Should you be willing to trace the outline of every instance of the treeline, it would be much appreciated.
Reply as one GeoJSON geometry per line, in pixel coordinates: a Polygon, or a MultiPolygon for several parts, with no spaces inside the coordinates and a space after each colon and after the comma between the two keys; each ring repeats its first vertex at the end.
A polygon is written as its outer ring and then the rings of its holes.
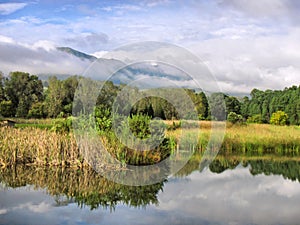
{"type": "Polygon", "coordinates": [[[72,104],[75,91],[78,85],[78,77],[74,76],[70,77],[65,80],[59,80],[54,76],[49,78],[47,87],[44,87],[43,83],[37,76],[22,72],[11,72],[7,78],[0,74],[0,115],[4,117],[33,118],[47,118],[45,117],[55,118],[59,116],[67,116],[72,114],[72,104]]]}
{"type": "MultiPolygon", "coordinates": [[[[208,96],[201,92],[196,92],[190,89],[184,89],[194,104],[197,117],[201,120],[223,120],[227,119],[232,122],[246,122],[283,124],[300,125],[300,87],[294,86],[292,87],[274,91],[269,90],[263,91],[255,89],[250,93],[251,97],[245,97],[241,99],[221,93],[214,93],[208,96]],[[217,109],[215,113],[211,113],[211,109],[217,109]],[[225,105],[221,104],[224,99],[225,105]],[[226,111],[226,114],[222,113],[226,111]]],[[[59,80],[54,76],[49,78],[45,86],[37,76],[22,72],[11,72],[7,78],[0,74],[0,116],[5,117],[38,118],[47,118],[66,117],[72,115],[74,93],[82,77],[76,76],[72,76],[64,80],[59,80]]],[[[152,118],[157,117],[168,120],[181,118],[175,106],[165,99],[158,97],[145,97],[136,102],[133,106],[124,105],[120,110],[130,110],[130,114],[146,114],[152,118]],[[130,109],[125,108],[130,106],[130,109]]],[[[116,85],[111,82],[105,82],[103,87],[97,99],[96,105],[109,110],[112,108],[114,101],[124,86],[122,85],[116,85]]],[[[138,88],[132,88],[132,91],[139,92],[138,88]]],[[[177,93],[174,88],[174,95],[177,93]]]]}
{"type": "Polygon", "coordinates": [[[294,125],[300,125],[300,86],[293,86],[282,90],[270,90],[262,91],[254,88],[251,92],[251,98],[244,97],[241,105],[241,112],[242,116],[250,121],[261,123],[265,123],[272,122],[272,117],[277,112],[286,112],[286,123],[294,125]]]}

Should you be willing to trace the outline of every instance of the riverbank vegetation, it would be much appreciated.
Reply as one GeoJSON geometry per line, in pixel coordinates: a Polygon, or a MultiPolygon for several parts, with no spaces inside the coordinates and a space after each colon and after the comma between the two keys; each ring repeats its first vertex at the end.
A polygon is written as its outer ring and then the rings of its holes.
{"type": "MultiPolygon", "coordinates": [[[[96,102],[93,114],[88,119],[94,120],[94,128],[98,134],[101,141],[112,156],[124,164],[139,165],[145,165],[154,164],[163,160],[174,153],[180,141],[179,137],[183,130],[182,121],[192,119],[197,126],[188,128],[190,133],[197,133],[200,126],[200,135],[191,148],[196,152],[202,153],[206,150],[211,134],[211,121],[221,121],[228,119],[227,128],[220,152],[226,154],[238,153],[245,154],[255,153],[259,155],[271,153],[278,155],[298,156],[300,149],[300,87],[295,86],[279,91],[261,91],[254,89],[251,93],[251,98],[245,97],[241,99],[221,93],[213,93],[207,96],[204,92],[198,92],[188,89],[184,89],[185,93],[189,96],[195,107],[195,112],[185,112],[184,119],[174,106],[165,99],[151,96],[142,97],[133,105],[126,105],[126,99],[120,99],[122,106],[113,110],[113,103],[116,98],[126,98],[118,95],[125,85],[116,85],[111,82],[105,82],[96,102]],[[160,143],[151,149],[142,149],[146,146],[150,146],[153,139],[160,143]],[[220,113],[210,113],[213,108],[218,108],[220,113]],[[117,127],[113,127],[113,121],[121,121],[117,127]],[[224,100],[224,105],[220,104],[220,100],[224,100]],[[158,117],[162,120],[153,120],[158,117]]],[[[70,77],[65,80],[59,80],[55,77],[50,77],[48,81],[42,81],[36,76],[21,72],[14,72],[5,78],[0,75],[0,111],[1,119],[9,118],[17,122],[14,128],[2,127],[0,137],[0,164],[4,166],[20,163],[30,165],[48,165],[78,167],[87,166],[77,145],[73,130],[73,122],[82,117],[81,110],[82,105],[79,101],[73,102],[75,91],[82,77],[74,76],[70,77]],[[71,116],[74,108],[78,117],[71,116]]],[[[132,86],[127,89],[138,95],[142,95],[142,91],[132,86]]],[[[176,97],[177,89],[170,89],[168,93],[176,97]]],[[[183,104],[180,98],[177,98],[178,104],[183,104]]]]}
{"type": "MultiPolygon", "coordinates": [[[[12,165],[16,163],[31,165],[39,165],[43,166],[47,165],[77,167],[83,167],[87,165],[80,153],[73,132],[60,132],[49,129],[30,128],[30,127],[19,129],[7,127],[2,127],[0,130],[0,162],[2,166],[12,165]]],[[[273,154],[277,156],[283,156],[296,157],[300,156],[300,128],[296,126],[278,126],[263,124],[249,124],[241,126],[234,125],[227,128],[225,136],[219,154],[241,154],[246,156],[255,154],[261,156],[268,154],[273,154]]],[[[180,128],[165,130],[166,135],[159,146],[155,149],[150,151],[135,151],[120,143],[113,133],[107,133],[102,139],[112,155],[123,162],[135,165],[152,164],[162,160],[170,155],[177,145],[181,132],[180,128]]],[[[200,135],[197,144],[194,149],[201,154],[205,151],[211,134],[211,123],[203,120],[200,124],[200,135]]],[[[166,127],[171,126],[174,122],[168,121],[166,127]]]]}

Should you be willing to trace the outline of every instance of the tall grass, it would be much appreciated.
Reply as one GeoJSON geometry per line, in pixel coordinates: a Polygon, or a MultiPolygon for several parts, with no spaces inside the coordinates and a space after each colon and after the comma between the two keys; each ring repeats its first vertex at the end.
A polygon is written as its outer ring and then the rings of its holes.
{"type": "MultiPolygon", "coordinates": [[[[238,153],[249,154],[256,153],[261,155],[266,154],[286,155],[293,156],[298,156],[300,152],[300,129],[296,126],[276,126],[264,124],[251,124],[247,125],[239,125],[227,126],[225,136],[221,147],[220,152],[225,154],[238,153]]],[[[202,126],[200,121],[200,136],[198,142],[197,150],[201,152],[205,151],[212,131],[208,123],[204,121],[204,126],[202,126]]],[[[175,137],[177,141],[180,137],[181,130],[181,129],[173,130],[167,132],[167,136],[175,137]]],[[[199,131],[195,129],[195,133],[199,131]]]]}
{"type": "MultiPolygon", "coordinates": [[[[78,147],[74,136],[72,132],[54,132],[50,130],[46,130],[27,127],[20,129],[5,127],[0,128],[0,165],[5,166],[19,163],[26,164],[66,166],[70,166],[81,167],[86,165],[85,161],[78,147]]],[[[293,126],[277,126],[257,124],[251,124],[243,126],[231,126],[227,127],[225,136],[219,154],[236,154],[251,155],[255,154],[261,156],[267,154],[271,154],[279,156],[300,156],[300,131],[299,127],[293,126]]],[[[109,152],[116,158],[125,163],[136,165],[143,165],[156,163],[169,156],[179,143],[183,131],[179,128],[175,130],[167,130],[162,142],[156,149],[147,151],[140,151],[131,149],[120,142],[113,132],[107,133],[101,137],[104,145],[108,147],[109,152]]],[[[211,122],[200,122],[200,133],[196,146],[192,146],[195,151],[202,152],[206,150],[211,134],[211,122]]],[[[196,133],[199,129],[191,128],[196,133]]]]}
{"type": "Polygon", "coordinates": [[[76,143],[76,140],[72,134],[64,133],[60,133],[60,134],[46,130],[31,128],[18,129],[7,127],[2,127],[0,130],[0,163],[2,166],[14,164],[18,163],[27,164],[50,165],[63,165],[82,166],[83,161],[76,143]]]}
{"type": "Polygon", "coordinates": [[[246,153],[256,152],[261,155],[270,153],[280,155],[298,156],[300,152],[300,131],[297,127],[293,126],[278,126],[262,124],[250,124],[246,126],[233,126],[227,129],[221,151],[229,153],[234,152],[243,153],[248,154],[246,153]]]}

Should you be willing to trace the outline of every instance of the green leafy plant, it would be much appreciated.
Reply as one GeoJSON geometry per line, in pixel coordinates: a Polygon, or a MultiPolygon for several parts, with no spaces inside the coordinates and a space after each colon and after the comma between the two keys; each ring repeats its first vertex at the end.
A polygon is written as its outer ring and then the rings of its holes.
{"type": "Polygon", "coordinates": [[[278,112],[273,113],[270,119],[270,124],[277,125],[287,125],[288,120],[288,116],[285,112],[281,111],[276,111],[278,112]]]}
{"type": "Polygon", "coordinates": [[[233,123],[233,124],[242,123],[243,121],[243,117],[240,115],[234,112],[230,112],[227,117],[227,121],[233,123]]]}

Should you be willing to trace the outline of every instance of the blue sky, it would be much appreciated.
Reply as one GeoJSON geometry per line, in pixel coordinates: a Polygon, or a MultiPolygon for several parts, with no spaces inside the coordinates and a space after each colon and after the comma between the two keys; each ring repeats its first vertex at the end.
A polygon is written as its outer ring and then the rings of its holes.
{"type": "Polygon", "coordinates": [[[299,1],[287,0],[263,0],[259,1],[233,0],[198,0],[177,1],[167,0],[101,1],[94,0],[78,1],[65,0],[59,1],[44,0],[19,1],[0,1],[0,61],[2,65],[0,69],[5,73],[15,70],[26,70],[32,73],[46,73],[52,71],[60,73],[54,69],[65,67],[64,73],[79,73],[87,66],[80,62],[76,62],[72,69],[66,69],[73,63],[65,58],[53,57],[55,46],[68,46],[81,51],[99,56],[106,52],[126,44],[142,41],[160,41],[178,45],[188,49],[206,63],[225,91],[248,92],[254,87],[263,89],[272,88],[278,89],[295,84],[299,86],[300,58],[300,30],[299,1]],[[34,63],[29,62],[31,56],[34,63]]]}

